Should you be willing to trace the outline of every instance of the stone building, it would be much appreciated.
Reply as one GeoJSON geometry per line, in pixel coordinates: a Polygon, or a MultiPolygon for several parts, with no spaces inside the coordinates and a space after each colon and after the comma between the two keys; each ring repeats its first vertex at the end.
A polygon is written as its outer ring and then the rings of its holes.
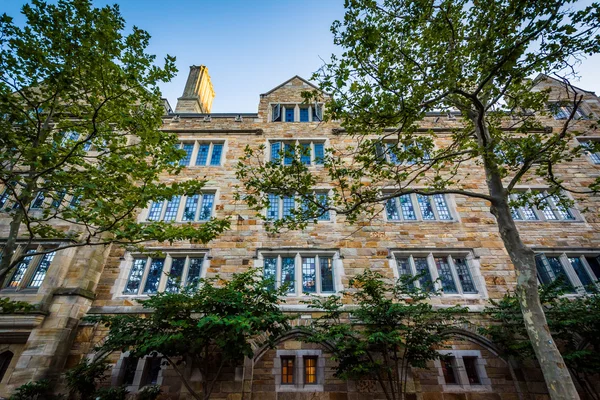
{"type": "MultiPolygon", "coordinates": [[[[51,256],[26,259],[0,291],[0,296],[48,305],[37,313],[0,315],[0,394],[5,395],[28,381],[56,375],[90,355],[106,333],[103,327],[81,321],[87,315],[142,312],[136,300],[166,289],[171,282],[164,272],[177,271],[183,283],[219,274],[224,278],[253,265],[295,285],[283,308],[300,314],[295,324],[309,322],[312,313],[301,302],[304,290],[324,295],[346,289],[350,278],[368,267],[392,278],[407,272],[426,271],[433,281],[443,274],[444,294],[431,301],[440,305],[461,304],[469,307],[474,321],[490,299],[498,298],[515,285],[515,274],[485,200],[449,195],[430,197],[413,196],[391,202],[384,213],[360,228],[346,223],[344,217],[328,213],[302,231],[268,234],[262,221],[242,203],[234,200],[236,188],[235,166],[247,145],[257,148],[263,144],[272,158],[287,144],[296,143],[309,147],[310,156],[305,160],[317,174],[322,173],[321,158],[325,148],[352,143],[338,129],[338,124],[321,122],[323,104],[304,104],[300,92],[316,88],[309,82],[297,76],[260,95],[257,113],[210,113],[214,92],[206,66],[192,66],[186,86],[173,113],[166,101],[162,129],[177,133],[188,156],[182,161],[186,168],[179,176],[164,176],[164,180],[208,179],[204,191],[195,196],[152,204],[138,214],[140,220],[204,221],[212,216],[233,218],[231,229],[207,245],[151,243],[148,248],[162,250],[166,256],[158,258],[124,251],[117,247],[62,250],[51,256]]],[[[374,385],[363,382],[346,382],[335,378],[326,347],[302,343],[294,330],[280,339],[276,348],[259,351],[241,367],[228,372],[216,388],[212,398],[240,399],[243,385],[257,399],[381,399],[374,385]]],[[[458,329],[446,352],[453,353],[450,362],[432,362],[429,369],[412,371],[411,399],[518,399],[518,392],[536,399],[546,398],[543,377],[535,365],[512,370],[493,343],[470,329],[458,329]]],[[[600,203],[596,196],[573,196],[576,205],[568,211],[553,204],[543,210],[523,208],[514,211],[524,241],[540,255],[540,281],[550,280],[562,274],[571,282],[574,292],[583,293],[586,280],[600,279],[600,203]]],[[[190,399],[175,373],[154,358],[135,360],[125,354],[113,354],[112,385],[126,384],[133,394],[146,384],[161,384],[166,399],[190,399]]],[[[561,165],[559,172],[573,184],[583,187],[600,174],[600,153],[592,153],[561,165]]],[[[448,141],[452,128],[462,124],[453,114],[429,113],[421,125],[436,132],[436,142],[448,141]]],[[[582,112],[573,129],[590,125],[583,118],[590,113],[600,116],[600,99],[593,92],[577,89],[584,97],[582,112]]],[[[266,213],[274,219],[282,216],[295,200],[274,198],[266,213]]],[[[543,75],[538,78],[538,88],[552,88],[552,100],[558,102],[564,93],[558,82],[543,75]]],[[[558,130],[570,110],[556,103],[553,117],[548,115],[545,125],[558,130]]],[[[482,172],[463,177],[463,183],[471,188],[485,190],[482,172]]],[[[544,191],[544,183],[533,181],[519,189],[544,191]]],[[[6,235],[8,221],[0,218],[0,231],[6,235]]],[[[582,142],[600,139],[590,135],[576,139],[582,142]]],[[[328,188],[323,186],[316,194],[326,196],[328,188]]],[[[57,244],[45,242],[38,245],[45,248],[57,244]]]]}

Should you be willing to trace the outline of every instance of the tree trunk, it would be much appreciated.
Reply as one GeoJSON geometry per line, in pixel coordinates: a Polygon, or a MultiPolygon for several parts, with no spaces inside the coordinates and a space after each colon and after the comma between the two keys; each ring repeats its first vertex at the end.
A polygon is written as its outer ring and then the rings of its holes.
{"type": "Polygon", "coordinates": [[[516,291],[528,335],[543,374],[550,396],[554,400],[574,400],[579,399],[579,395],[564,361],[551,335],[539,296],[534,252],[523,243],[513,220],[507,198],[503,189],[498,193],[498,185],[500,178],[496,176],[491,179],[496,182],[487,181],[490,192],[495,201],[491,207],[491,212],[496,216],[499,232],[516,271],[517,277],[516,291]]]}
{"type": "Polygon", "coordinates": [[[18,209],[11,220],[9,234],[5,245],[3,249],[3,256],[0,263],[0,283],[5,282],[6,277],[14,266],[16,260],[12,260],[14,253],[17,248],[17,240],[19,231],[25,210],[18,209]]]}

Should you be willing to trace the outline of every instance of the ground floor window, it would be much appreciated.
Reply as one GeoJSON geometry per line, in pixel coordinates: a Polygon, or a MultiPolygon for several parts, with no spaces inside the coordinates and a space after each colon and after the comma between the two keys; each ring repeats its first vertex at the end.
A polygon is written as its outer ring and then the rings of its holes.
{"type": "Polygon", "coordinates": [[[277,354],[274,362],[274,370],[277,392],[318,392],[323,391],[325,360],[320,350],[277,350],[277,354]]]}
{"type": "Polygon", "coordinates": [[[439,350],[441,357],[433,363],[438,370],[438,382],[442,385],[444,392],[471,391],[491,391],[491,380],[488,378],[486,368],[487,362],[482,356],[480,350],[439,350]]]}

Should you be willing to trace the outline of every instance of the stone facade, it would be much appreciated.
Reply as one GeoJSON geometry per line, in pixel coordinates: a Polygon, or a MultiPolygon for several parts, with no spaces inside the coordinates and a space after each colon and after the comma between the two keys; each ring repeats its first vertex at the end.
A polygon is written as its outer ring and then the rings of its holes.
{"type": "MultiPolygon", "coordinates": [[[[246,146],[270,148],[271,143],[296,141],[340,148],[352,145],[352,140],[339,131],[339,124],[318,122],[318,104],[307,110],[300,93],[315,87],[297,76],[261,96],[256,114],[209,114],[214,93],[205,67],[192,67],[186,87],[174,114],[164,115],[163,130],[177,132],[183,143],[193,144],[190,165],[178,176],[164,176],[165,181],[196,179],[207,179],[206,193],[214,195],[211,215],[232,218],[231,229],[207,245],[176,243],[172,246],[154,242],[148,247],[165,250],[168,260],[186,256],[186,273],[191,274],[192,259],[202,259],[200,276],[227,276],[253,266],[264,267],[267,259],[293,259],[298,272],[306,258],[332,259],[334,291],[344,290],[352,276],[369,268],[391,278],[398,275],[397,263],[401,260],[425,260],[435,275],[434,258],[443,259],[449,264],[459,293],[436,297],[433,302],[440,305],[462,304],[470,307],[473,324],[477,324],[479,314],[490,298],[496,299],[515,286],[515,274],[486,201],[458,196],[444,197],[448,215],[436,202],[434,220],[427,220],[414,197],[415,220],[388,220],[384,212],[367,222],[351,225],[341,216],[333,214],[301,231],[284,231],[278,234],[267,233],[263,221],[234,197],[239,183],[235,176],[235,167],[246,146]],[[457,265],[465,261],[475,290],[458,284],[457,265]],[[219,144],[223,146],[220,160],[211,165],[219,144]],[[282,121],[272,121],[278,103],[282,121]],[[307,119],[312,122],[284,122],[289,117],[296,121],[307,119]],[[198,162],[201,152],[206,160],[198,162]]],[[[45,305],[37,315],[0,315],[0,355],[9,350],[13,355],[0,384],[0,394],[6,395],[26,381],[55,376],[93,353],[93,348],[106,334],[105,327],[82,322],[81,318],[86,315],[141,312],[136,299],[143,298],[142,287],[134,293],[128,287],[136,256],[115,247],[72,250],[57,253],[39,290],[4,288],[1,295],[45,305]]],[[[374,382],[347,382],[335,378],[327,347],[302,342],[294,331],[279,341],[275,349],[263,349],[242,366],[225,372],[223,381],[218,382],[212,397],[233,400],[244,398],[292,400],[309,399],[351,400],[384,398],[374,382]],[[286,357],[295,357],[297,369],[304,357],[316,357],[317,384],[282,384],[282,360],[286,357]]],[[[431,363],[429,369],[411,371],[409,399],[442,399],[517,399],[520,391],[525,398],[547,399],[543,378],[534,364],[515,369],[501,357],[493,344],[467,327],[457,331],[448,348],[455,356],[456,383],[447,385],[440,362],[431,363]],[[464,358],[473,356],[480,383],[469,384],[464,358]]],[[[536,221],[524,219],[518,223],[524,242],[536,250],[556,257],[581,256],[591,261],[600,255],[599,198],[585,195],[572,195],[576,205],[571,212],[572,218],[544,219],[542,212],[536,221]]],[[[595,165],[591,155],[562,164],[556,172],[576,186],[585,186],[600,174],[600,165],[595,165]]],[[[449,142],[452,128],[460,126],[461,121],[453,116],[432,113],[423,120],[422,127],[436,131],[436,142],[440,145],[449,142]]],[[[165,399],[191,399],[173,372],[163,366],[151,379],[163,388],[165,399]]],[[[483,171],[471,165],[457,177],[467,189],[485,190],[483,171]]],[[[150,378],[151,360],[141,360],[130,370],[135,372],[128,387],[134,393],[150,378]]],[[[283,309],[300,313],[295,325],[309,322],[312,314],[300,302],[304,297],[298,292],[287,299],[283,309]]],[[[113,354],[112,384],[121,384],[127,366],[126,355],[113,354]]],[[[585,110],[600,115],[600,98],[583,90],[585,110]]],[[[558,82],[542,76],[537,87],[552,89],[552,99],[559,99],[563,92],[558,82]]],[[[549,116],[544,124],[558,130],[564,121],[549,116]]],[[[544,189],[543,182],[534,178],[525,189],[544,189]]],[[[572,128],[588,132],[589,121],[577,121],[572,128]]],[[[323,168],[313,164],[312,170],[327,182],[323,168]]],[[[140,210],[140,221],[148,218],[150,210],[140,210]]],[[[147,280],[147,267],[143,267],[140,286],[147,280]]],[[[0,222],[0,234],[9,228],[5,220],[0,222]]],[[[184,205],[180,204],[176,219],[181,219],[184,205]]],[[[199,388],[199,381],[191,370],[193,384],[199,388]]],[[[166,277],[162,276],[158,288],[164,288],[166,277]]],[[[296,272],[296,284],[301,285],[301,274],[296,272]]],[[[319,274],[321,289],[326,278],[319,274]]],[[[275,271],[282,273],[279,263],[275,271]]]]}

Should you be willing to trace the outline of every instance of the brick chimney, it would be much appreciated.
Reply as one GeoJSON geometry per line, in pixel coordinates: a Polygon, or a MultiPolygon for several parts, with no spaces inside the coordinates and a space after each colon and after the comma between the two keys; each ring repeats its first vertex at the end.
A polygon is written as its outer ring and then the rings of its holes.
{"type": "Polygon", "coordinates": [[[211,80],[206,66],[202,65],[198,66],[192,65],[189,74],[182,96],[178,100],[175,113],[210,113],[215,94],[211,80]]]}

